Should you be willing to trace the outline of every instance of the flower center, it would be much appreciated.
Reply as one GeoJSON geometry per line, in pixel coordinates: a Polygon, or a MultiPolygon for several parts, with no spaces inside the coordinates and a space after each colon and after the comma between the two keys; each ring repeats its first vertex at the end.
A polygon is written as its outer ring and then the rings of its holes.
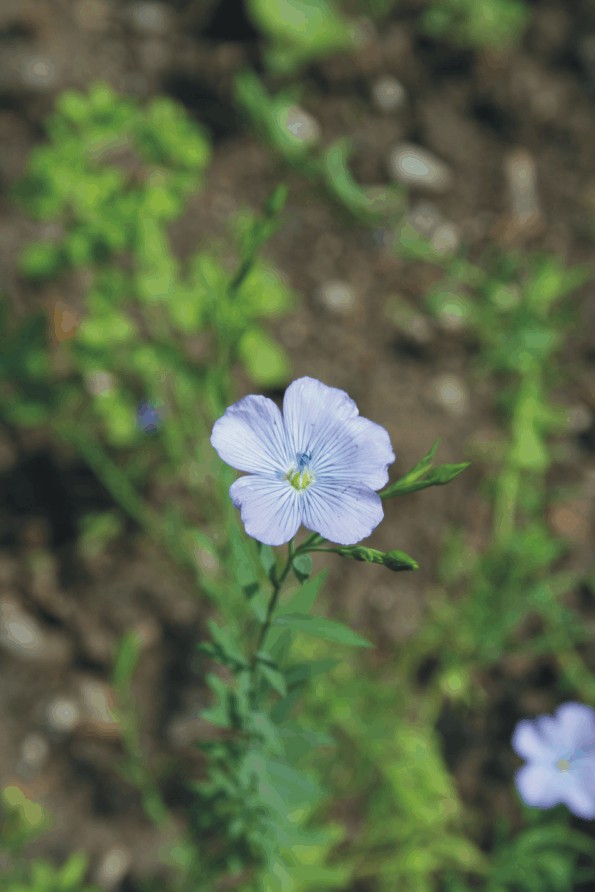
{"type": "Polygon", "coordinates": [[[297,453],[297,467],[288,470],[285,477],[294,488],[298,491],[303,491],[314,481],[315,477],[310,467],[310,463],[312,457],[310,452],[297,453]]]}
{"type": "Polygon", "coordinates": [[[555,764],[559,771],[564,772],[565,772],[569,771],[570,765],[570,764],[569,760],[565,759],[561,759],[555,764]]]}

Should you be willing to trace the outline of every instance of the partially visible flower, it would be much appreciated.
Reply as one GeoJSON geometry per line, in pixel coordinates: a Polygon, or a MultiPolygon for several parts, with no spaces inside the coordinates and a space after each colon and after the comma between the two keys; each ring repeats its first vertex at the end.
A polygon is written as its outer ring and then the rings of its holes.
{"type": "Polygon", "coordinates": [[[156,432],[162,422],[162,418],[157,408],[148,401],[142,401],[137,408],[137,423],[140,429],[146,433],[152,433],[156,432]]]}
{"type": "Polygon", "coordinates": [[[576,816],[587,819],[595,818],[595,710],[585,705],[569,701],[558,708],[554,716],[545,715],[533,720],[523,720],[517,724],[512,739],[513,750],[529,763],[518,771],[515,780],[520,795],[527,805],[543,808],[549,808],[561,803],[567,806],[576,816]]]}
{"type": "Polygon", "coordinates": [[[249,535],[268,545],[282,545],[293,538],[301,524],[331,541],[343,545],[352,545],[369,536],[383,518],[382,502],[377,492],[388,480],[388,467],[395,459],[388,434],[384,428],[360,416],[356,405],[344,391],[330,387],[313,378],[305,377],[295,381],[287,388],[283,403],[283,415],[272,400],[260,395],[249,395],[230,407],[214,426],[210,441],[223,461],[235,468],[250,473],[231,484],[230,496],[235,506],[240,508],[242,520],[249,535]]]}

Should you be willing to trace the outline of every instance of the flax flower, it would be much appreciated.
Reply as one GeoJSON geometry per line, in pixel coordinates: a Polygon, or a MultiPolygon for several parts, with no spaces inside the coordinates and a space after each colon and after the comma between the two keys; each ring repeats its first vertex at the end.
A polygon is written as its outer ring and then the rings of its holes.
{"type": "Polygon", "coordinates": [[[570,702],[560,705],[554,716],[545,715],[533,720],[523,720],[516,726],[511,743],[516,753],[528,762],[516,774],[516,784],[520,795],[527,805],[543,808],[549,808],[561,803],[567,806],[576,816],[587,819],[595,818],[595,711],[586,705],[570,702]]]}
{"type": "Polygon", "coordinates": [[[388,467],[395,459],[388,434],[380,425],[359,416],[357,406],[344,391],[330,387],[313,378],[305,377],[293,382],[286,390],[282,413],[273,401],[261,395],[249,395],[232,405],[214,425],[210,442],[224,462],[249,475],[238,478],[229,489],[233,504],[241,510],[241,517],[248,534],[267,545],[280,545],[291,540],[301,525],[340,545],[352,545],[369,536],[383,518],[382,502],[377,492],[388,482],[388,467]]]}

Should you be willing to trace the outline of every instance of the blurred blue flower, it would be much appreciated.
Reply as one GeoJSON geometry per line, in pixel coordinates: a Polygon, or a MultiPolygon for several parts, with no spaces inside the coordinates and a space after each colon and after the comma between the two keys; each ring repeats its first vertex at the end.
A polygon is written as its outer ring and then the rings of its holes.
{"type": "Polygon", "coordinates": [[[146,433],[152,433],[156,432],[162,422],[162,418],[158,410],[154,405],[147,401],[142,401],[137,408],[137,423],[140,429],[146,433]]]}
{"type": "Polygon", "coordinates": [[[558,708],[554,716],[541,716],[534,720],[523,720],[517,724],[512,739],[513,750],[529,763],[518,771],[515,780],[520,795],[527,805],[543,808],[549,808],[561,803],[567,806],[576,816],[587,819],[595,818],[595,710],[583,704],[568,702],[558,708]]]}
{"type": "Polygon", "coordinates": [[[388,467],[395,459],[387,431],[373,422],[359,416],[357,406],[344,391],[330,387],[313,378],[303,377],[290,384],[285,394],[282,413],[273,401],[261,395],[249,395],[230,407],[214,426],[210,442],[224,462],[250,474],[235,481],[229,490],[234,506],[241,509],[241,517],[248,534],[267,545],[282,545],[294,537],[301,524],[340,545],[352,545],[370,535],[383,518],[382,502],[377,492],[388,480],[388,467]]]}

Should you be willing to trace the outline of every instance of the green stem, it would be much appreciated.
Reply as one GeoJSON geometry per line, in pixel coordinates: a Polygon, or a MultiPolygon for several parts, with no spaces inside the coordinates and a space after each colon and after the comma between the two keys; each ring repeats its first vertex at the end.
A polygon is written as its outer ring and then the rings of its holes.
{"type": "Polygon", "coordinates": [[[325,541],[324,538],[317,533],[312,533],[296,550],[294,556],[307,552],[314,550],[312,546],[325,541]]]}
{"type": "Polygon", "coordinates": [[[267,608],[265,620],[261,628],[258,639],[250,664],[251,688],[251,694],[253,702],[256,700],[256,687],[258,675],[258,655],[264,646],[268,632],[271,626],[274,613],[283,584],[291,568],[296,553],[293,540],[288,543],[288,556],[284,567],[279,578],[275,572],[272,582],[272,593],[267,608]]]}
{"type": "Polygon", "coordinates": [[[515,528],[516,509],[520,483],[518,470],[511,466],[504,468],[497,479],[493,515],[493,536],[496,543],[503,544],[509,540],[513,533],[515,528]]]}

